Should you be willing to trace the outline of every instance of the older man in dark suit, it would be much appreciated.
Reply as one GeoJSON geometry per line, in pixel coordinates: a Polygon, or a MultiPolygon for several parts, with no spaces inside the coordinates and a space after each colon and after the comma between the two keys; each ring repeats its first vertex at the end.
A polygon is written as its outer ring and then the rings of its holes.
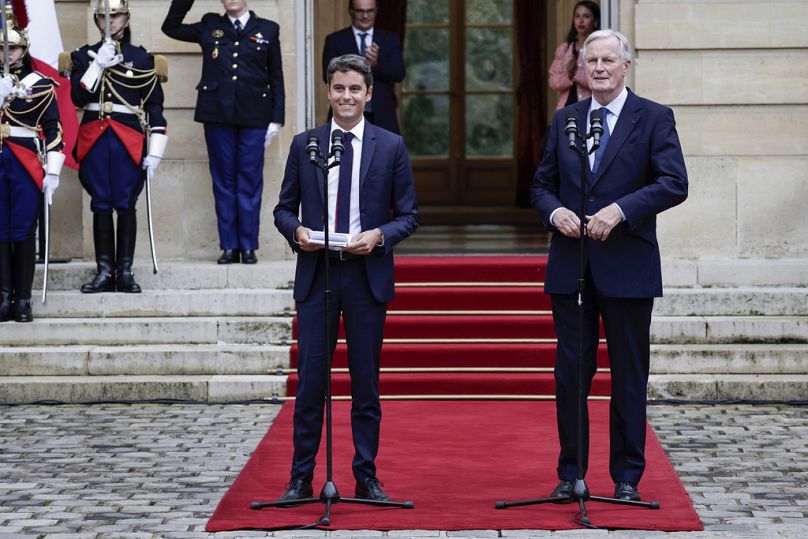
{"type": "MultiPolygon", "coordinates": [[[[603,321],[610,359],[612,394],[610,409],[610,473],[615,485],[615,498],[639,501],[638,485],[645,468],[646,398],[650,351],[650,324],[654,298],[662,295],[660,256],[656,235],[656,215],[686,200],[688,189],[687,173],[671,109],[639,97],[624,86],[631,60],[629,43],[623,35],[610,29],[592,33],[584,44],[582,55],[592,97],[555,113],[544,157],[536,173],[531,193],[533,205],[553,233],[544,290],[551,295],[555,328],[559,339],[555,368],[558,424],[561,449],[558,466],[559,483],[551,497],[570,498],[577,475],[577,385],[579,245],[585,241],[584,320],[583,333],[584,394],[588,396],[596,366],[600,316],[603,321]],[[580,239],[580,181],[579,156],[567,148],[566,118],[575,117],[579,126],[589,128],[590,111],[601,108],[604,132],[598,150],[590,155],[585,190],[585,237],[580,239]]],[[[588,458],[588,436],[582,440],[585,472],[588,458]]],[[[584,406],[585,433],[589,430],[584,406]]]]}
{"type": "Polygon", "coordinates": [[[358,54],[365,57],[372,68],[374,80],[373,100],[365,106],[365,115],[371,123],[394,133],[400,133],[396,112],[396,104],[393,86],[405,78],[405,66],[399,38],[395,34],[376,27],[375,22],[378,9],[376,0],[349,0],[349,11],[353,25],[326,36],[322,59],[324,80],[330,59],[346,54],[358,54]]]}
{"type": "Polygon", "coordinates": [[[368,62],[357,54],[333,59],[327,70],[328,92],[333,118],[329,124],[296,136],[291,147],[277,205],[274,211],[276,226],[298,255],[294,292],[299,322],[299,383],[296,394],[294,420],[294,452],[290,483],[280,500],[290,500],[311,497],[312,478],[322,431],[327,359],[335,348],[341,313],[344,321],[351,377],[352,405],[351,417],[355,453],[353,464],[357,497],[380,501],[389,500],[376,476],[375,459],[378,451],[381,410],[379,399],[379,369],[387,304],[394,296],[393,247],[414,232],[419,223],[413,178],[405,145],[401,137],[372,125],[363,118],[364,106],[374,95],[373,76],[368,62]],[[328,178],[328,225],[331,232],[351,234],[352,240],[343,251],[325,251],[322,244],[311,242],[312,231],[323,231],[323,183],[317,169],[308,163],[307,138],[313,134],[325,147],[336,129],[344,131],[345,151],[339,166],[332,168],[328,178]],[[325,294],[324,263],[327,256],[330,262],[331,310],[329,320],[331,342],[325,345],[325,294]]]}

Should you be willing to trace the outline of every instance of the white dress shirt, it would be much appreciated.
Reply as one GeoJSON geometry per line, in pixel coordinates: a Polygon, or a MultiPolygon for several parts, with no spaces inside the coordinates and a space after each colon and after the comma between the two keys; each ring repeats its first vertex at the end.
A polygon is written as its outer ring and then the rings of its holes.
{"type": "Polygon", "coordinates": [[[250,18],[250,13],[248,9],[241,17],[236,18],[229,15],[228,16],[229,19],[231,23],[235,26],[235,21],[238,20],[241,22],[241,26],[242,30],[245,28],[250,18]]]}
{"type": "MultiPolygon", "coordinates": [[[[349,131],[354,136],[351,142],[353,152],[352,175],[350,201],[349,232],[353,237],[361,232],[361,224],[359,204],[360,178],[359,180],[362,155],[362,146],[365,124],[364,118],[349,131]]],[[[335,232],[335,222],[337,195],[339,180],[339,167],[329,168],[328,179],[328,196],[329,232],[335,232]]],[[[342,130],[332,119],[329,133],[328,152],[331,152],[331,134],[337,129],[342,130]]],[[[333,163],[333,157],[328,161],[333,163]]]]}
{"type": "Polygon", "coordinates": [[[368,34],[365,37],[365,48],[367,51],[371,47],[373,40],[373,28],[363,31],[358,29],[353,25],[352,28],[357,46],[357,50],[360,51],[362,50],[361,46],[361,42],[362,38],[360,35],[362,33],[368,34]]]}

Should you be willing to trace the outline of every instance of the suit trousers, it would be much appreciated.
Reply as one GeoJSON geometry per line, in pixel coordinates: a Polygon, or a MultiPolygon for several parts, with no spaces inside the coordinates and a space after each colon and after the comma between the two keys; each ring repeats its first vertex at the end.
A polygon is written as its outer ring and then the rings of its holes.
{"type": "MultiPolygon", "coordinates": [[[[595,286],[590,269],[587,267],[583,298],[583,327],[582,331],[583,391],[585,396],[589,395],[596,368],[597,349],[600,331],[599,318],[602,320],[608,347],[611,375],[610,429],[610,474],[614,482],[639,483],[645,468],[646,398],[650,356],[650,328],[653,298],[621,298],[604,296],[595,286]]],[[[558,340],[555,371],[558,432],[561,447],[557,472],[561,480],[577,479],[578,407],[578,294],[551,294],[554,325],[558,340]]],[[[585,475],[588,465],[589,433],[588,411],[585,405],[583,412],[584,427],[583,448],[583,470],[585,475]]]]}
{"type": "MultiPolygon", "coordinates": [[[[375,459],[378,452],[381,409],[379,398],[379,369],[387,304],[378,302],[371,293],[363,257],[348,261],[330,260],[329,287],[331,291],[328,320],[330,340],[327,353],[333,354],[336,344],[341,313],[346,333],[352,398],[351,421],[355,453],[352,464],[353,472],[357,482],[376,476],[375,459]]],[[[295,401],[293,442],[294,452],[291,473],[292,480],[311,481],[322,434],[326,380],[329,375],[325,339],[325,279],[323,259],[322,253],[310,292],[305,300],[297,303],[299,356],[298,372],[299,378],[295,401]]]]}
{"type": "Polygon", "coordinates": [[[249,128],[210,123],[204,123],[204,129],[209,159],[221,249],[254,250],[258,248],[258,241],[263,183],[265,128],[249,128]]]}

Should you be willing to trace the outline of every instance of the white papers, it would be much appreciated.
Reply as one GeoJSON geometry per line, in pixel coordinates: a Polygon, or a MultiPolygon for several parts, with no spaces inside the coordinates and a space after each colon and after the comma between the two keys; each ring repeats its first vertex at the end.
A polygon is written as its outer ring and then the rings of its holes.
{"type": "MultiPolygon", "coordinates": [[[[329,234],[329,249],[339,251],[344,249],[353,240],[350,234],[331,232],[329,234]]],[[[324,231],[311,231],[309,239],[310,243],[321,244],[325,244],[324,231]]]]}

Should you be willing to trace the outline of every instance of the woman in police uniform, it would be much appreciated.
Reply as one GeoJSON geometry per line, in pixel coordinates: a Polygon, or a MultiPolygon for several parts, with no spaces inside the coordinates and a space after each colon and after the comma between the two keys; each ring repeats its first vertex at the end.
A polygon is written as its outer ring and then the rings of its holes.
{"type": "MultiPolygon", "coordinates": [[[[3,63],[9,65],[9,74],[0,78],[0,100],[3,106],[0,112],[0,279],[2,286],[0,308],[0,321],[32,322],[31,296],[35,262],[35,230],[44,189],[49,205],[59,182],[59,176],[64,159],[61,128],[55,93],[55,82],[32,70],[28,49],[29,43],[26,30],[13,26],[13,21],[8,19],[8,59],[2,57],[3,63]]],[[[5,54],[0,47],[0,58],[5,54]]]]}
{"type": "Polygon", "coordinates": [[[81,286],[83,293],[112,292],[140,293],[141,289],[132,273],[136,234],[136,203],[145,181],[144,170],[151,174],[156,170],[166,145],[166,122],[163,116],[163,94],[160,78],[165,69],[155,69],[155,58],[143,48],[130,43],[130,8],[127,0],[109,0],[109,27],[111,39],[105,40],[106,23],[104,0],[95,1],[94,19],[103,39],[92,45],[86,45],[72,53],[71,95],[75,105],[84,109],[74,156],[80,164],[79,177],[83,186],[91,196],[91,209],[93,213],[93,235],[98,275],[90,282],[81,286]],[[117,215],[117,238],[113,222],[113,210],[117,215]]]}

